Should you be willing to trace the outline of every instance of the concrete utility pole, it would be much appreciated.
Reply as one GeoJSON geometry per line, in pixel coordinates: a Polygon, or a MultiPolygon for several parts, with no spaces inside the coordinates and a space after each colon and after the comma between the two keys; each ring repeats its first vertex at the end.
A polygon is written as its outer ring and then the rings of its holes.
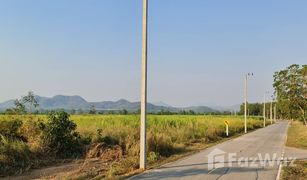
{"type": "Polygon", "coordinates": [[[270,119],[272,125],[273,123],[273,103],[271,99],[270,110],[270,119]]]}
{"type": "Polygon", "coordinates": [[[269,93],[267,90],[264,95],[264,104],[263,108],[264,106],[263,110],[263,114],[264,122],[263,121],[264,125],[262,126],[266,127],[266,94],[270,94],[269,93]]]}
{"type": "Polygon", "coordinates": [[[264,99],[263,112],[263,119],[264,119],[263,123],[263,127],[266,127],[266,117],[265,112],[266,114],[265,110],[266,112],[266,92],[264,95],[264,99]]]}
{"type": "Polygon", "coordinates": [[[277,111],[276,107],[276,103],[275,102],[274,109],[274,121],[276,124],[276,118],[277,114],[276,116],[277,111]]]}
{"type": "Polygon", "coordinates": [[[249,73],[245,75],[244,88],[244,104],[245,102],[244,111],[244,125],[245,133],[247,133],[247,81],[249,76],[253,76],[253,73],[249,73]]]}
{"type": "Polygon", "coordinates": [[[140,169],[146,169],[146,116],[147,96],[147,39],[148,23],[147,25],[148,19],[148,0],[143,0],[143,8],[142,29],[142,60],[141,89],[141,117],[140,122],[141,120],[140,135],[140,169]]]}

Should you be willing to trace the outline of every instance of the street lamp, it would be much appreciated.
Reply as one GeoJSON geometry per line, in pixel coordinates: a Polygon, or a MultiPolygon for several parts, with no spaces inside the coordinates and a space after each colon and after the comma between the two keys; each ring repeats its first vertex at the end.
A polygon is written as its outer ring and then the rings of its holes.
{"type": "Polygon", "coordinates": [[[254,76],[253,75],[253,73],[248,73],[245,75],[244,88],[244,100],[245,104],[244,111],[244,121],[245,133],[247,133],[247,83],[248,77],[254,76]]]}
{"type": "Polygon", "coordinates": [[[263,126],[266,127],[266,94],[269,94],[269,91],[266,91],[264,95],[264,104],[263,108],[264,106],[263,110],[263,114],[264,122],[263,126]]]}
{"type": "Polygon", "coordinates": [[[147,22],[148,18],[148,0],[143,0],[143,8],[142,29],[142,60],[141,89],[141,115],[140,122],[141,120],[140,135],[140,169],[146,169],[146,116],[147,96],[147,36],[148,26],[147,22]]]}

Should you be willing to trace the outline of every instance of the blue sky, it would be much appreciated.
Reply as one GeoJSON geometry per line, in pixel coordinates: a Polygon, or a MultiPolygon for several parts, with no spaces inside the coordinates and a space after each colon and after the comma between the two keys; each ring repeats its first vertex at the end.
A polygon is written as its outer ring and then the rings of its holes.
{"type": "MultiPolygon", "coordinates": [[[[178,106],[209,104],[229,105],[241,103],[243,99],[243,75],[248,72],[254,72],[255,76],[249,81],[249,101],[262,101],[264,92],[268,90],[272,91],[272,73],[294,63],[301,64],[307,64],[307,20],[307,1],[301,0],[292,1],[280,0],[260,0],[254,1],[236,0],[149,0],[148,99],[153,102],[161,101],[178,106]]],[[[133,101],[139,101],[141,58],[141,30],[142,0],[92,0],[88,1],[74,0],[47,0],[43,1],[35,0],[0,0],[0,78],[1,84],[0,101],[16,98],[31,90],[42,96],[51,96],[59,94],[70,95],[80,95],[90,101],[113,100],[124,98],[133,101]]]]}

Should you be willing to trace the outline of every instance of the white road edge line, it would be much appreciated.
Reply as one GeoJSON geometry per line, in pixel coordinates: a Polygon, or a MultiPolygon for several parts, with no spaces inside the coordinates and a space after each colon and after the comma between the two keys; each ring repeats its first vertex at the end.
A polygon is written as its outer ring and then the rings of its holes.
{"type": "MultiPolygon", "coordinates": [[[[278,173],[276,179],[276,180],[280,180],[281,176],[282,169],[283,165],[284,156],[285,152],[285,148],[288,136],[286,133],[286,135],[284,144],[284,148],[282,154],[281,161],[279,166],[278,173]]],[[[288,134],[288,129],[289,127],[287,128],[287,132],[288,134]]],[[[289,122],[288,121],[288,126],[289,126],[289,122]]]]}
{"type": "Polygon", "coordinates": [[[212,170],[207,173],[210,174],[218,168],[216,168],[212,169],[212,170]]]}
{"type": "Polygon", "coordinates": [[[284,157],[284,151],[282,154],[281,161],[279,166],[278,173],[276,179],[276,180],[280,180],[280,178],[282,170],[283,164],[282,166],[284,157]]]}

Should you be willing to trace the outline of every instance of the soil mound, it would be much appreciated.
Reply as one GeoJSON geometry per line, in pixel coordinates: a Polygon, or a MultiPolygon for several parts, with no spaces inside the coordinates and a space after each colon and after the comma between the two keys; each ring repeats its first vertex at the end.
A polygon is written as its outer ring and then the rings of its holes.
{"type": "Polygon", "coordinates": [[[123,151],[121,147],[117,145],[113,146],[109,146],[103,143],[95,143],[97,144],[92,144],[89,148],[86,155],[86,159],[98,158],[106,162],[121,159],[123,155],[123,151]]]}

